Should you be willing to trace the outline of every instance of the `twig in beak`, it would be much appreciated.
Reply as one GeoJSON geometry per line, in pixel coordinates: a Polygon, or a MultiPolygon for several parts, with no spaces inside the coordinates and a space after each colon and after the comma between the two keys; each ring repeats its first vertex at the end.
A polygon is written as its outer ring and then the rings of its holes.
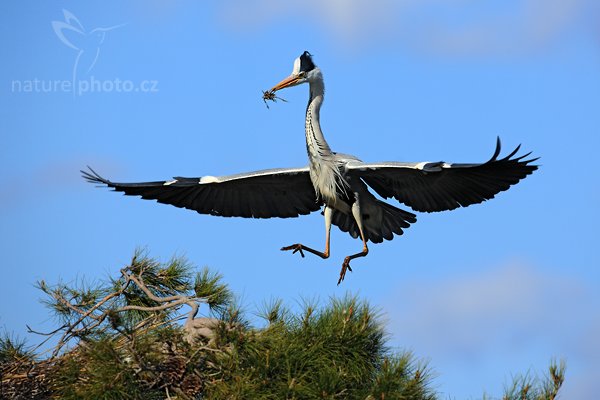
{"type": "Polygon", "coordinates": [[[275,102],[278,100],[280,100],[284,102],[288,101],[284,99],[275,95],[275,91],[273,90],[266,90],[268,91],[263,91],[263,100],[267,108],[269,109],[269,104],[268,106],[267,100],[269,100],[275,102]]]}

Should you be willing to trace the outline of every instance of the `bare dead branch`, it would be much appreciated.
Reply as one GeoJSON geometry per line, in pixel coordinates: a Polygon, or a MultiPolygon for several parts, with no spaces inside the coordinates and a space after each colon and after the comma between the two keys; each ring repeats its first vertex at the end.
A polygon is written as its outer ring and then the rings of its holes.
{"type": "MultiPolygon", "coordinates": [[[[207,300],[183,294],[165,296],[156,295],[148,286],[142,276],[147,272],[143,265],[135,271],[131,268],[136,262],[134,258],[131,265],[120,270],[123,282],[113,291],[99,300],[88,309],[84,309],[72,302],[78,295],[66,297],[73,291],[57,289],[52,290],[43,281],[39,286],[58,304],[66,309],[71,315],[75,317],[54,331],[45,333],[35,331],[28,327],[30,332],[48,336],[44,343],[52,337],[60,333],[60,336],[56,345],[52,350],[51,358],[55,358],[72,339],[83,337],[91,332],[99,333],[109,329],[116,330],[123,334],[117,326],[108,326],[107,321],[112,313],[126,313],[132,311],[157,312],[176,309],[184,305],[190,306],[190,310],[185,316],[185,328],[191,341],[196,333],[207,338],[210,334],[201,323],[194,324],[194,320],[198,313],[200,304],[207,300]],[[132,284],[142,292],[145,297],[158,304],[150,306],[128,304],[120,307],[115,305],[127,292],[132,284]],[[200,327],[201,331],[195,332],[200,327]]],[[[147,326],[155,326],[156,322],[153,317],[147,317],[135,325],[134,330],[143,329],[147,326]]]]}

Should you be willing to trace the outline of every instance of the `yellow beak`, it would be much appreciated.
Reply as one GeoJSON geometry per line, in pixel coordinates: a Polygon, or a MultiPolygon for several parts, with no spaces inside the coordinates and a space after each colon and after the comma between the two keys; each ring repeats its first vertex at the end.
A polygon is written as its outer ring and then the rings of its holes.
{"type": "Polygon", "coordinates": [[[287,77],[270,89],[271,93],[294,85],[298,83],[298,82],[301,78],[301,76],[297,75],[292,75],[288,77],[287,77]]]}

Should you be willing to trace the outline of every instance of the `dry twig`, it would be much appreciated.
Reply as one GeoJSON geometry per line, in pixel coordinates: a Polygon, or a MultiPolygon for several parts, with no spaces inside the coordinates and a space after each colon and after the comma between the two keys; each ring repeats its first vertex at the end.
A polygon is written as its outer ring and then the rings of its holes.
{"type": "Polygon", "coordinates": [[[278,100],[280,100],[284,102],[287,102],[287,100],[275,95],[275,91],[271,90],[266,90],[268,91],[263,91],[263,100],[267,108],[269,108],[269,106],[267,102],[267,100],[275,102],[278,100]]]}

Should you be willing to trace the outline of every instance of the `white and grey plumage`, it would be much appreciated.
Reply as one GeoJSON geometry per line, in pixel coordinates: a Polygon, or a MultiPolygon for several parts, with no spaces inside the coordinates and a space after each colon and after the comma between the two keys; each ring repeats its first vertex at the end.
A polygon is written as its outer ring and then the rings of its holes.
{"type": "Polygon", "coordinates": [[[172,180],[140,183],[115,183],[103,178],[93,170],[82,171],[84,178],[93,183],[104,184],[127,195],[135,195],[210,215],[249,218],[296,217],[323,209],[326,227],[326,240],[324,252],[318,251],[301,244],[295,244],[281,249],[300,253],[304,257],[303,250],[328,259],[330,252],[330,227],[334,224],[355,238],[360,237],[363,245],[362,251],[345,257],[337,284],[343,280],[353,258],[366,256],[368,252],[367,242],[379,243],[400,234],[417,220],[415,214],[397,208],[378,199],[369,192],[369,188],[385,199],[392,197],[416,211],[435,212],[464,207],[491,199],[498,193],[507,189],[537,169],[536,165],[530,164],[537,159],[526,159],[530,153],[516,157],[519,147],[504,158],[499,158],[501,140],[497,140],[495,152],[489,161],[478,164],[457,164],[442,162],[391,162],[365,163],[353,156],[332,152],[320,128],[319,115],[324,96],[324,84],[321,72],[307,51],[295,60],[292,74],[272,88],[268,93],[309,82],[310,96],[306,111],[305,128],[309,165],[301,168],[279,168],[219,177],[209,176],[190,178],[176,177],[172,180]]]}

